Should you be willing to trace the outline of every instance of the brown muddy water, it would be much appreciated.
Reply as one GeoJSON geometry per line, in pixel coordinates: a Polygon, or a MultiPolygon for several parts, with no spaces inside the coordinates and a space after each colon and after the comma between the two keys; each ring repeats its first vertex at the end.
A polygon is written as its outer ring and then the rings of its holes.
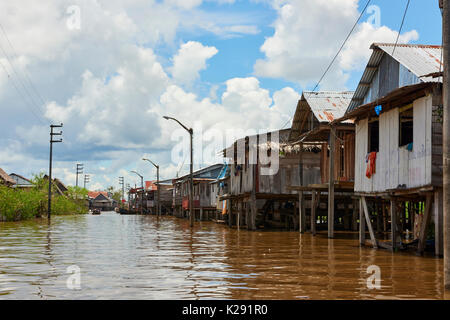
{"type": "Polygon", "coordinates": [[[432,257],[417,257],[413,254],[399,253],[393,254],[387,251],[359,247],[356,239],[327,239],[325,233],[314,237],[309,234],[300,235],[296,232],[251,232],[233,229],[210,222],[197,222],[194,231],[190,230],[188,221],[171,217],[139,216],[122,216],[112,212],[96,215],[53,217],[50,225],[45,219],[15,223],[0,223],[0,299],[417,299],[439,299],[450,298],[443,290],[443,260],[432,257]],[[381,289],[369,289],[367,285],[367,267],[377,265],[380,269],[381,289]],[[80,289],[74,290],[67,287],[67,280],[73,274],[66,272],[71,265],[79,266],[80,289]]]}

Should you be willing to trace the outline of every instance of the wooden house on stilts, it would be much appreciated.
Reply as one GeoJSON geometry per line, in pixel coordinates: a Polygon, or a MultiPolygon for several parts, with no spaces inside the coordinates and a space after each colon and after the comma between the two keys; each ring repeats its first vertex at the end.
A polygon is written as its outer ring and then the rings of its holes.
{"type": "MultiPolygon", "coordinates": [[[[353,193],[355,140],[354,123],[350,120],[344,121],[336,125],[330,125],[334,120],[342,117],[345,113],[353,96],[353,92],[334,92],[323,91],[319,92],[303,92],[296,109],[289,138],[289,144],[294,146],[315,145],[320,149],[320,181],[312,184],[306,181],[302,181],[297,185],[292,184],[288,189],[298,191],[299,201],[300,232],[305,232],[308,228],[315,236],[318,226],[327,225],[329,238],[334,237],[335,223],[341,230],[357,230],[357,216],[355,212],[355,204],[352,198],[353,193]],[[306,197],[312,200],[309,206],[306,197]]],[[[300,156],[300,167],[305,171],[303,160],[300,156]]]]}
{"type": "MultiPolygon", "coordinates": [[[[216,164],[193,172],[193,181],[194,185],[193,196],[193,207],[196,219],[203,220],[207,220],[211,217],[215,216],[216,206],[212,204],[211,197],[212,197],[210,183],[216,180],[223,168],[224,164],[216,164]]],[[[190,173],[181,177],[173,179],[173,201],[172,205],[173,215],[180,217],[189,217],[189,199],[190,177],[190,173]]]]}
{"type": "Polygon", "coordinates": [[[441,47],[425,45],[372,44],[371,48],[373,52],[346,113],[344,117],[333,123],[338,124],[352,118],[356,123],[355,170],[355,194],[360,198],[360,243],[365,244],[367,225],[372,246],[388,248],[393,250],[410,246],[416,247],[419,254],[423,252],[427,244],[434,244],[436,255],[442,255],[443,240],[442,149],[442,56],[441,47]],[[428,228],[433,221],[434,228],[428,228]]]}
{"type": "Polygon", "coordinates": [[[298,196],[286,187],[290,185],[298,185],[302,180],[308,183],[318,183],[320,179],[320,156],[317,148],[305,145],[303,149],[298,146],[292,147],[289,153],[284,153],[284,147],[288,141],[291,129],[277,131],[248,136],[235,141],[231,146],[224,150],[224,156],[229,159],[230,173],[228,184],[228,193],[220,197],[220,201],[226,201],[226,209],[229,226],[245,227],[250,230],[255,230],[259,228],[272,228],[297,229],[299,224],[298,215],[298,196]],[[300,156],[308,170],[301,170],[299,163],[300,156]]]}

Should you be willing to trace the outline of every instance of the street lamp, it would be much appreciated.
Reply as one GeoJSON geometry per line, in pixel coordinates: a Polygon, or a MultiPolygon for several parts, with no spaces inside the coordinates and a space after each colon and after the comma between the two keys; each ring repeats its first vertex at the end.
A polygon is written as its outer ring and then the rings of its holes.
{"type": "Polygon", "coordinates": [[[142,160],[150,162],[157,170],[157,212],[158,216],[161,216],[161,211],[160,198],[160,194],[159,177],[159,165],[157,165],[152,161],[149,159],[143,158],[142,160]]]}
{"type": "Polygon", "coordinates": [[[175,121],[182,127],[190,134],[190,160],[191,158],[190,165],[190,181],[189,202],[190,222],[190,226],[193,227],[194,223],[195,215],[193,209],[193,130],[192,128],[188,128],[184,125],[178,120],[172,117],[164,116],[162,117],[167,120],[171,120],[175,121]]]}
{"type": "Polygon", "coordinates": [[[139,172],[133,171],[129,171],[136,174],[141,178],[142,195],[141,196],[141,210],[140,208],[141,214],[143,214],[143,199],[144,193],[143,180],[143,176],[138,173],[139,172]]]}

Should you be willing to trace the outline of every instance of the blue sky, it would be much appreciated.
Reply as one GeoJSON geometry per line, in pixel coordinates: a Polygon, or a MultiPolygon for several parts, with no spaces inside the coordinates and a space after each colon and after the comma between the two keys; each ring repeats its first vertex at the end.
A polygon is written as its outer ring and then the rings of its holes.
{"type": "MultiPolygon", "coordinates": [[[[146,180],[153,179],[155,172],[139,159],[149,157],[160,163],[162,178],[169,178],[186,172],[188,162],[174,159],[174,148],[186,145],[174,124],[160,119],[165,114],[177,116],[188,125],[225,132],[227,128],[264,130],[279,128],[291,118],[302,90],[310,90],[320,77],[352,26],[366,2],[354,0],[273,0],[164,0],[109,1],[51,0],[37,3],[31,0],[0,3],[0,22],[6,31],[8,39],[0,31],[0,106],[3,115],[0,128],[0,168],[27,176],[40,171],[47,171],[48,157],[48,123],[64,122],[64,143],[55,147],[55,174],[69,184],[75,183],[74,167],[77,162],[85,163],[85,173],[91,174],[91,189],[100,189],[117,184],[118,175],[133,184],[136,179],[128,171],[137,169],[145,172],[146,180]],[[25,74],[29,76],[36,88],[29,87],[25,74]],[[32,97],[22,89],[22,80],[32,97]],[[35,88],[44,101],[34,94],[35,88]],[[80,16],[73,13],[74,6],[80,16]]],[[[379,7],[381,24],[377,26],[370,22],[373,13],[364,15],[345,48],[319,89],[336,90],[354,90],[370,55],[369,44],[376,41],[395,42],[407,0],[372,0],[371,4],[379,7]]],[[[437,1],[411,0],[399,42],[433,44],[441,44],[441,16],[437,1]]],[[[207,164],[200,156],[198,163],[207,164]]]]}

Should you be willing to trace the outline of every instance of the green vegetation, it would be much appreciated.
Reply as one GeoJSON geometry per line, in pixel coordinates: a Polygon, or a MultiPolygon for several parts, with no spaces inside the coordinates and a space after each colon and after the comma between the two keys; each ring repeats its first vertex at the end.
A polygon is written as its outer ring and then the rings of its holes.
{"type": "Polygon", "coordinates": [[[107,188],[107,191],[111,193],[112,195],[112,199],[116,201],[117,201],[118,204],[121,204],[122,195],[122,191],[120,190],[115,190],[113,186],[111,186],[107,188]]]}
{"type": "MultiPolygon", "coordinates": [[[[35,175],[32,181],[35,187],[24,189],[14,188],[10,188],[0,185],[0,221],[16,221],[40,217],[46,214],[48,202],[48,181],[44,178],[44,174],[35,175]]],[[[88,212],[88,204],[86,199],[88,191],[82,188],[68,187],[68,191],[63,196],[58,194],[54,185],[52,191],[52,215],[75,214],[83,214],[88,212]]]]}

